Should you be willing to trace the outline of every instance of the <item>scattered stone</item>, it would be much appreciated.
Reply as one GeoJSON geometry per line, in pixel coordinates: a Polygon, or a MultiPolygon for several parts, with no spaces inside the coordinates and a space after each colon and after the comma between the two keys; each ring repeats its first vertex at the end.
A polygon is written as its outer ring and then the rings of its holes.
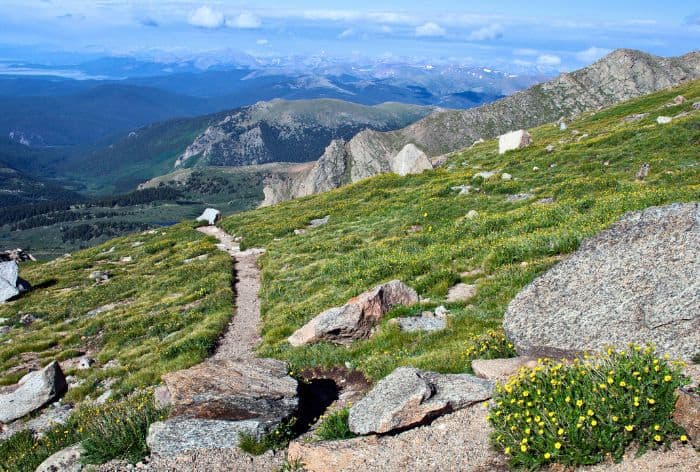
{"type": "Polygon", "coordinates": [[[171,396],[168,387],[164,385],[160,385],[154,389],[154,403],[157,408],[162,409],[170,406],[172,402],[171,396]]]}
{"type": "Polygon", "coordinates": [[[555,163],[553,163],[549,165],[550,168],[554,168],[558,165],[555,163]]]}
{"type": "Polygon", "coordinates": [[[37,317],[33,314],[31,313],[21,313],[21,312],[17,314],[20,316],[19,320],[20,324],[25,325],[23,326],[28,326],[37,321],[37,317]]]}
{"type": "Polygon", "coordinates": [[[533,166],[532,170],[535,171],[537,171],[541,169],[537,166],[533,166]]]}
{"type": "Polygon", "coordinates": [[[121,263],[129,263],[133,261],[133,258],[130,256],[123,256],[125,257],[121,257],[120,260],[121,263]]]}
{"type": "Polygon", "coordinates": [[[460,273],[460,277],[471,277],[481,275],[483,274],[483,269],[479,267],[476,268],[468,271],[465,271],[460,273]]]}
{"type": "Polygon", "coordinates": [[[294,347],[318,341],[325,340],[340,344],[347,344],[355,340],[369,337],[372,329],[379,321],[384,314],[397,305],[413,305],[419,301],[416,291],[397,280],[380,285],[351,299],[344,305],[340,307],[335,307],[325,311],[315,317],[288,338],[289,343],[294,347]]]}
{"type": "Polygon", "coordinates": [[[477,173],[472,177],[475,178],[482,178],[483,180],[487,180],[497,174],[497,171],[483,171],[478,173],[477,173]]]}
{"type": "Polygon", "coordinates": [[[100,282],[109,280],[110,276],[110,274],[105,271],[97,270],[92,272],[91,272],[88,279],[95,280],[96,282],[100,282]]]}
{"type": "Polygon", "coordinates": [[[513,179],[512,175],[508,173],[504,173],[501,175],[501,179],[508,181],[513,179]]]}
{"type": "Polygon", "coordinates": [[[236,421],[231,421],[211,419],[185,418],[172,418],[167,420],[153,423],[149,428],[146,442],[152,454],[164,457],[171,457],[192,451],[211,449],[228,449],[237,447],[241,432],[260,438],[270,430],[265,424],[255,419],[236,421]]]}
{"type": "Polygon", "coordinates": [[[20,248],[0,252],[0,262],[6,262],[13,261],[18,263],[28,261],[36,261],[36,258],[31,254],[27,252],[20,248]]]}
{"type": "MultiPolygon", "coordinates": [[[[551,144],[550,144],[545,147],[546,152],[550,153],[554,151],[555,150],[555,146],[551,144]]],[[[534,168],[533,169],[534,171],[534,168]]]]}
{"type": "Polygon", "coordinates": [[[349,415],[349,429],[357,434],[383,433],[410,428],[440,415],[461,409],[490,398],[494,386],[492,382],[467,374],[440,374],[407,367],[400,367],[378,382],[367,395],[351,407],[349,415]]]}
{"type": "Polygon", "coordinates": [[[454,191],[459,191],[458,195],[466,195],[470,194],[470,193],[473,188],[471,185],[462,185],[458,186],[454,186],[450,189],[454,191]]]}
{"type": "Polygon", "coordinates": [[[686,98],[682,95],[679,95],[675,97],[672,102],[673,105],[680,105],[686,102],[686,98]]]}
{"type": "Polygon", "coordinates": [[[210,226],[215,225],[221,220],[222,216],[220,211],[216,209],[211,208],[207,208],[196,220],[198,222],[204,222],[210,226]]]}
{"type": "Polygon", "coordinates": [[[673,417],[674,422],[684,428],[691,442],[696,448],[700,446],[700,396],[697,391],[692,391],[684,389],[677,389],[678,397],[676,401],[673,417]]]}
{"type": "Polygon", "coordinates": [[[629,212],[608,229],[584,241],[576,252],[528,285],[509,304],[503,322],[506,333],[520,355],[554,357],[575,355],[583,351],[595,351],[609,345],[624,346],[631,342],[639,344],[654,343],[660,353],[687,360],[700,352],[700,257],[700,202],[648,208],[642,212],[629,212]]]}
{"type": "Polygon", "coordinates": [[[424,171],[434,169],[426,154],[413,143],[408,143],[390,161],[390,165],[392,172],[402,176],[413,174],[418,174],[424,171]]]}
{"type": "Polygon", "coordinates": [[[517,130],[499,136],[499,154],[503,154],[508,151],[524,148],[532,144],[532,139],[530,134],[524,130],[517,130]]]}
{"type": "Polygon", "coordinates": [[[540,199],[535,202],[537,204],[553,204],[555,201],[556,200],[552,197],[545,197],[540,199]]]}
{"type": "Polygon", "coordinates": [[[580,141],[589,137],[589,134],[587,133],[585,133],[583,134],[577,138],[577,142],[581,142],[580,141]]]}
{"type": "Polygon", "coordinates": [[[17,287],[17,283],[19,271],[19,267],[16,261],[8,261],[4,262],[0,262],[0,303],[4,302],[20,294],[20,290],[17,287]]]}
{"type": "Polygon", "coordinates": [[[99,405],[104,404],[110,399],[112,395],[112,391],[108,389],[98,396],[94,401],[94,403],[99,405]]]}
{"type": "Polygon", "coordinates": [[[134,248],[136,248],[144,245],[144,242],[140,241],[133,242],[131,246],[134,248]]]}
{"type": "Polygon", "coordinates": [[[535,195],[528,193],[518,193],[520,194],[516,194],[508,195],[506,197],[506,201],[511,202],[516,202],[526,200],[531,198],[535,195]]]}
{"type": "Polygon", "coordinates": [[[449,312],[446,307],[445,308],[442,304],[435,309],[434,313],[436,317],[446,317],[449,312]]]}
{"type": "Polygon", "coordinates": [[[389,323],[398,325],[402,331],[409,332],[415,332],[419,331],[430,332],[440,331],[446,329],[446,321],[444,318],[432,316],[433,312],[428,312],[431,316],[424,316],[402,317],[391,319],[389,323]]]}
{"type": "Polygon", "coordinates": [[[466,217],[470,219],[474,219],[478,217],[479,215],[479,213],[475,210],[470,210],[466,215],[466,217]]]}
{"type": "Polygon", "coordinates": [[[476,146],[485,142],[486,141],[482,138],[479,138],[471,144],[470,148],[472,148],[476,146]]]}
{"type": "Polygon", "coordinates": [[[2,325],[6,324],[9,320],[9,318],[0,318],[0,325],[2,325]]]}
{"type": "Polygon", "coordinates": [[[603,164],[605,166],[609,166],[610,162],[609,164],[609,161],[604,161],[603,164]]]}
{"type": "Polygon", "coordinates": [[[25,421],[20,419],[0,428],[0,441],[4,441],[13,435],[23,430],[31,430],[35,436],[39,436],[57,425],[66,424],[73,410],[72,405],[61,404],[60,400],[43,409],[40,414],[25,421]]]}
{"type": "Polygon", "coordinates": [[[694,104],[693,102],[692,109],[695,110],[700,110],[700,102],[695,102],[694,104]]]}
{"type": "Polygon", "coordinates": [[[462,302],[468,301],[476,295],[477,291],[476,285],[472,285],[463,283],[458,283],[449,289],[448,292],[446,301],[449,303],[462,302]]]}
{"type": "Polygon", "coordinates": [[[475,375],[481,378],[499,382],[505,382],[508,378],[517,373],[520,368],[524,367],[529,368],[533,368],[537,366],[537,360],[532,358],[521,356],[521,357],[494,359],[476,359],[472,361],[471,366],[475,375]]]}
{"type": "Polygon", "coordinates": [[[559,126],[560,131],[564,131],[567,130],[568,127],[566,123],[562,121],[559,126]]]}
{"type": "Polygon", "coordinates": [[[643,119],[650,115],[648,114],[650,113],[639,113],[641,114],[636,114],[630,115],[622,119],[626,123],[630,123],[638,121],[643,119]]]}
{"type": "Polygon", "coordinates": [[[683,111],[673,116],[673,119],[679,119],[690,115],[690,112],[686,111],[683,111]]]}
{"type": "Polygon", "coordinates": [[[188,264],[197,261],[203,261],[208,259],[208,255],[207,254],[203,254],[192,258],[190,258],[183,260],[184,265],[185,264],[188,264]]]}
{"type": "Polygon", "coordinates": [[[413,225],[406,231],[409,233],[414,233],[421,232],[423,229],[422,225],[413,225]]]}
{"type": "Polygon", "coordinates": [[[302,235],[306,233],[306,229],[295,229],[294,232],[295,235],[302,235]]]}
{"type": "Polygon", "coordinates": [[[83,468],[81,461],[81,457],[84,451],[83,447],[79,444],[77,444],[61,450],[60,450],[49,457],[38,466],[35,472],[80,472],[83,468]]]}
{"type": "Polygon", "coordinates": [[[163,379],[171,398],[171,415],[193,418],[235,421],[255,419],[259,424],[268,424],[274,426],[291,415],[298,406],[297,381],[288,375],[286,363],[272,359],[259,358],[242,361],[230,360],[210,360],[187,369],[163,375],[163,379]]]}
{"type": "Polygon", "coordinates": [[[111,303],[101,306],[89,311],[86,313],[86,317],[93,317],[104,312],[109,311],[117,307],[117,303],[111,303]]]}
{"type": "Polygon", "coordinates": [[[636,174],[636,179],[640,181],[641,181],[645,180],[648,175],[650,168],[649,164],[645,162],[640,168],[636,174]]]}
{"type": "Polygon", "coordinates": [[[31,372],[22,377],[12,392],[0,395],[0,422],[8,423],[24,416],[59,398],[67,389],[65,377],[58,363],[53,361],[40,371],[31,372]]]}
{"type": "Polygon", "coordinates": [[[658,124],[668,124],[672,122],[672,118],[667,116],[659,116],[656,121],[657,121],[658,124]]]}
{"type": "Polygon", "coordinates": [[[95,362],[95,360],[89,357],[83,357],[79,360],[78,365],[78,369],[83,370],[89,369],[95,362]]]}
{"type": "Polygon", "coordinates": [[[328,215],[322,218],[314,219],[310,221],[308,226],[309,228],[313,228],[324,225],[328,223],[330,218],[330,215],[328,215]]]}

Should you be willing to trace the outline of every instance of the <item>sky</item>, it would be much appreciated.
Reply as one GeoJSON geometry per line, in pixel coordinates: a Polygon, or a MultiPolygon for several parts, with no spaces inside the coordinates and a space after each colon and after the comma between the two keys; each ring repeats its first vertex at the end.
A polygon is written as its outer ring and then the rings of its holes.
{"type": "Polygon", "coordinates": [[[664,56],[677,55],[700,48],[700,5],[697,1],[563,1],[485,1],[427,0],[420,2],[371,0],[301,1],[263,0],[254,1],[124,0],[0,0],[0,60],[30,61],[64,63],[87,57],[133,55],[146,58],[172,58],[205,55],[212,57],[240,52],[264,60],[292,56],[381,59],[386,58],[492,66],[515,70],[521,69],[571,70],[587,64],[618,47],[639,49],[664,56]]]}

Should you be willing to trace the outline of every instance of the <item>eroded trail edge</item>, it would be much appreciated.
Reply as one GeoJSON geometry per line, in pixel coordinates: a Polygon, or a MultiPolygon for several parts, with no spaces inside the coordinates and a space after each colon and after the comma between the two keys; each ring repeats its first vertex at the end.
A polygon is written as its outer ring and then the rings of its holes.
{"type": "Polygon", "coordinates": [[[255,248],[241,251],[240,246],[232,236],[219,227],[210,226],[198,227],[198,231],[220,240],[216,247],[230,254],[234,261],[235,281],[235,305],[234,314],[213,356],[214,360],[225,359],[245,359],[255,357],[254,352],[255,347],[260,341],[260,301],[258,295],[260,288],[260,271],[256,262],[265,249],[255,248]]]}

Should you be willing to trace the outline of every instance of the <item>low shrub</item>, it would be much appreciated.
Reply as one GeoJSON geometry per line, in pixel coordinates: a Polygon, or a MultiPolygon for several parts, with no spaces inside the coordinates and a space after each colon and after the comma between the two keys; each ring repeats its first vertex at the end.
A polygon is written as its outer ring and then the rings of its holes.
{"type": "Polygon", "coordinates": [[[241,433],[239,436],[239,442],[238,447],[243,451],[252,455],[260,455],[269,450],[276,452],[287,447],[289,443],[296,435],[295,427],[297,422],[296,418],[292,417],[261,438],[257,438],[256,436],[249,433],[241,433]]]}
{"type": "Polygon", "coordinates": [[[349,409],[344,408],[321,417],[321,422],[318,428],[315,432],[316,437],[322,440],[337,440],[348,439],[358,436],[350,430],[348,425],[349,409]]]}
{"type": "Polygon", "coordinates": [[[77,414],[80,434],[82,433],[82,443],[85,451],[82,457],[83,463],[100,464],[113,459],[122,459],[135,464],[149,453],[146,443],[146,438],[150,424],[163,419],[167,416],[165,411],[157,409],[154,404],[152,393],[148,392],[139,392],[117,402],[109,401],[102,405],[92,405],[81,408],[77,414]]]}
{"type": "Polygon", "coordinates": [[[594,357],[585,356],[569,364],[545,360],[532,370],[524,369],[503,385],[498,385],[490,408],[489,419],[494,428],[491,438],[493,445],[510,456],[510,463],[513,468],[532,470],[551,462],[556,462],[571,466],[598,463],[609,453],[616,462],[620,460],[628,446],[633,442],[639,445],[639,453],[665,445],[677,439],[686,440],[682,429],[671,420],[675,401],[675,389],[683,384],[685,380],[681,373],[682,363],[668,361],[668,357],[658,358],[653,347],[630,346],[629,350],[617,351],[613,349],[594,357]]]}
{"type": "Polygon", "coordinates": [[[466,349],[462,353],[462,355],[468,363],[474,359],[485,359],[508,358],[517,356],[514,346],[506,337],[503,330],[493,329],[468,341],[466,349]]]}

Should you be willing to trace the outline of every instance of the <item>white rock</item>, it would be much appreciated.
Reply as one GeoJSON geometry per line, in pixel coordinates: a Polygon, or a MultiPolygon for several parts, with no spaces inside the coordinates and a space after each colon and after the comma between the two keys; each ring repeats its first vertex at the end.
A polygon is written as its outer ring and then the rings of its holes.
{"type": "Polygon", "coordinates": [[[479,177],[485,180],[486,180],[494,176],[498,172],[494,171],[485,171],[477,173],[473,177],[473,178],[477,178],[479,177]]]}
{"type": "Polygon", "coordinates": [[[567,126],[565,122],[561,122],[559,127],[561,131],[563,131],[567,129],[567,126]]]}
{"type": "Polygon", "coordinates": [[[507,181],[512,180],[512,175],[508,173],[504,173],[501,175],[501,179],[507,181]]]}
{"type": "Polygon", "coordinates": [[[476,210],[470,210],[466,215],[467,218],[472,219],[476,218],[480,215],[479,214],[476,210]]]}
{"type": "Polygon", "coordinates": [[[204,210],[201,216],[196,219],[197,223],[203,221],[210,225],[214,225],[220,221],[221,217],[221,213],[218,209],[208,208],[204,210]]]}
{"type": "Polygon", "coordinates": [[[658,117],[657,118],[657,123],[660,124],[667,124],[671,123],[672,119],[671,117],[665,116],[660,116],[658,117]]]}
{"type": "Polygon", "coordinates": [[[508,151],[526,147],[532,144],[532,139],[530,134],[524,130],[517,130],[499,136],[499,154],[503,154],[508,151]]]}
{"type": "Polygon", "coordinates": [[[409,143],[402,148],[401,151],[392,158],[390,164],[392,172],[402,176],[410,174],[418,174],[424,171],[433,169],[433,166],[425,153],[412,143],[409,143]]]}

